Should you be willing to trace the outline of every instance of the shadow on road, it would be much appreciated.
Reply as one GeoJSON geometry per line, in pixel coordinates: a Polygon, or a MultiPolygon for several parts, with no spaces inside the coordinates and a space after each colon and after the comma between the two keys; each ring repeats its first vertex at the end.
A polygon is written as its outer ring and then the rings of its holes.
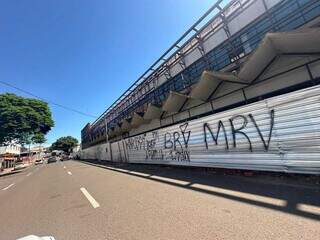
{"type": "Polygon", "coordinates": [[[320,221],[320,186],[316,184],[305,183],[304,178],[286,179],[285,174],[283,178],[276,177],[256,176],[248,177],[237,175],[227,175],[221,171],[215,172],[206,172],[202,169],[197,169],[170,167],[154,165],[126,164],[116,164],[108,162],[86,161],[81,162],[114,171],[167,184],[216,196],[244,203],[279,211],[303,217],[320,221]]]}

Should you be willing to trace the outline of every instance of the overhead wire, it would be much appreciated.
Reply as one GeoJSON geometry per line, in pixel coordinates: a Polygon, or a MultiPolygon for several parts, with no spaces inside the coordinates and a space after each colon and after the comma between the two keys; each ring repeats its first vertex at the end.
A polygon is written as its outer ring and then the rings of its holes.
{"type": "Polygon", "coordinates": [[[54,105],[64,109],[70,111],[77,113],[81,115],[96,119],[97,117],[97,116],[87,113],[83,112],[73,108],[51,101],[38,96],[30,92],[19,87],[15,86],[14,85],[0,80],[0,83],[4,85],[15,89],[26,94],[36,98],[44,101],[52,105],[54,105]]]}

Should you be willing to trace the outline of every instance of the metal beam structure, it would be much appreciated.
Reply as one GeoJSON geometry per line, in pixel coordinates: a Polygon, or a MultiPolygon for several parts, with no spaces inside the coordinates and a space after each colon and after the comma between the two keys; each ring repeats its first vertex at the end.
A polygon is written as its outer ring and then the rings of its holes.
{"type": "MultiPolygon", "coordinates": [[[[172,44],[170,48],[163,53],[135,82],[112,104],[108,107],[106,111],[101,114],[93,123],[92,125],[98,124],[104,117],[108,117],[108,115],[112,110],[120,105],[127,96],[136,89],[136,87],[141,85],[147,82],[152,75],[156,72],[160,70],[164,67],[166,69],[167,63],[171,58],[179,53],[184,47],[197,37],[198,33],[212,22],[216,18],[221,15],[221,11],[228,8],[228,7],[236,2],[240,2],[240,0],[228,0],[226,1],[222,0],[218,0],[215,4],[186,31],[176,42],[172,44]],[[210,14],[215,13],[215,10],[219,12],[206,24],[198,30],[197,27],[203,24],[203,21],[208,21],[204,19],[206,19],[210,14]],[[222,2],[229,2],[223,9],[221,7],[222,2]],[[192,37],[186,40],[185,38],[191,34],[189,33],[193,33],[192,37]],[[172,53],[173,49],[175,51],[172,53]]],[[[248,2],[251,0],[246,0],[244,1],[248,2]]]]}
{"type": "MultiPolygon", "coordinates": [[[[224,1],[216,1],[216,3],[192,26],[146,71],[90,126],[92,136],[107,124],[108,128],[115,127],[126,119],[133,117],[135,112],[150,112],[152,106],[156,107],[165,111],[167,101],[170,91],[191,97],[183,101],[177,108],[179,112],[194,99],[201,99],[206,102],[214,96],[217,89],[210,89],[210,97],[192,98],[193,93],[201,81],[203,71],[208,71],[215,74],[216,80],[246,86],[251,82],[241,81],[244,70],[243,65],[256,49],[259,43],[267,32],[280,31],[284,29],[293,30],[313,20],[319,14],[312,8],[320,8],[320,3],[315,0],[307,0],[302,4],[298,4],[299,8],[286,12],[288,8],[299,0],[275,0],[276,4],[270,6],[270,0],[234,0],[224,1]],[[241,15],[245,11],[261,1],[263,2],[264,13],[259,16],[236,31],[231,27],[230,22],[241,15]],[[208,49],[208,39],[215,36],[222,29],[226,37],[223,41],[215,47],[208,49]],[[232,70],[240,79],[233,79],[228,77],[228,73],[221,78],[217,75],[224,67],[229,74],[232,70]],[[263,23],[263,29],[255,30],[258,34],[251,34],[250,30],[263,23]],[[273,18],[272,24],[266,26],[266,20],[273,18]],[[195,51],[199,52],[200,56],[195,57],[195,51]],[[174,66],[180,66],[179,70],[174,66]],[[297,22],[298,17],[302,19],[297,22]]],[[[317,55],[319,52],[282,52],[281,55],[317,55]]],[[[209,81],[202,85],[214,84],[209,81]]],[[[269,65],[261,64],[267,69],[269,65]]],[[[259,76],[255,76],[254,83],[259,76]]],[[[164,116],[162,111],[160,119],[164,116]]],[[[270,60],[270,66],[274,59],[270,60]]],[[[199,96],[205,93],[198,93],[199,96]]]]}

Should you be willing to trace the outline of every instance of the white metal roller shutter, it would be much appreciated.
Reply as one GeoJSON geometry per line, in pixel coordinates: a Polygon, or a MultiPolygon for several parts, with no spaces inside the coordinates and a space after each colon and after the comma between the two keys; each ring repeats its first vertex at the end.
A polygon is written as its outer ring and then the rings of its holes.
{"type": "Polygon", "coordinates": [[[320,173],[320,91],[320,87],[318,86],[272,98],[252,104],[198,119],[189,122],[184,134],[186,139],[190,131],[187,147],[184,143],[182,130],[185,126],[181,123],[124,140],[128,150],[129,162],[183,165],[217,167],[263,170],[282,171],[308,173],[320,173]],[[208,150],[204,140],[204,123],[208,124],[214,135],[217,133],[219,120],[224,124],[229,150],[221,127],[217,146],[212,138],[209,131],[207,131],[208,150]],[[246,127],[241,131],[247,135],[236,133],[236,148],[234,144],[230,119],[239,115],[243,116],[233,120],[234,128],[242,127],[243,117],[248,121],[246,127]],[[274,123],[270,142],[268,149],[264,149],[268,142],[271,124],[271,110],[274,110],[274,123]],[[167,148],[173,144],[173,134],[180,135],[176,144],[176,152],[173,148],[167,148]],[[247,137],[250,139],[252,151],[250,149],[250,144],[247,137]],[[253,116],[254,122],[249,114],[253,116]]]}

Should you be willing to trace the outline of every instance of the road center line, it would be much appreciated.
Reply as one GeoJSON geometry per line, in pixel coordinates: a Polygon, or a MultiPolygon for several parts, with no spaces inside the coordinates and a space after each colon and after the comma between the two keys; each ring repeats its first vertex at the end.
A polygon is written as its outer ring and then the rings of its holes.
{"type": "Polygon", "coordinates": [[[99,203],[94,199],[86,189],[82,187],[83,188],[80,188],[81,191],[85,196],[91,204],[93,208],[97,208],[100,207],[99,203]]]}
{"type": "Polygon", "coordinates": [[[66,166],[62,167],[65,169],[66,169],[66,166]]]}
{"type": "Polygon", "coordinates": [[[72,174],[69,170],[68,173],[69,175],[73,175],[72,174]]]}
{"type": "Polygon", "coordinates": [[[2,189],[2,190],[6,190],[13,186],[15,184],[13,183],[8,186],[2,189]]]}
{"type": "Polygon", "coordinates": [[[33,174],[32,173],[31,171],[30,173],[29,173],[26,175],[27,177],[33,174]]]}

